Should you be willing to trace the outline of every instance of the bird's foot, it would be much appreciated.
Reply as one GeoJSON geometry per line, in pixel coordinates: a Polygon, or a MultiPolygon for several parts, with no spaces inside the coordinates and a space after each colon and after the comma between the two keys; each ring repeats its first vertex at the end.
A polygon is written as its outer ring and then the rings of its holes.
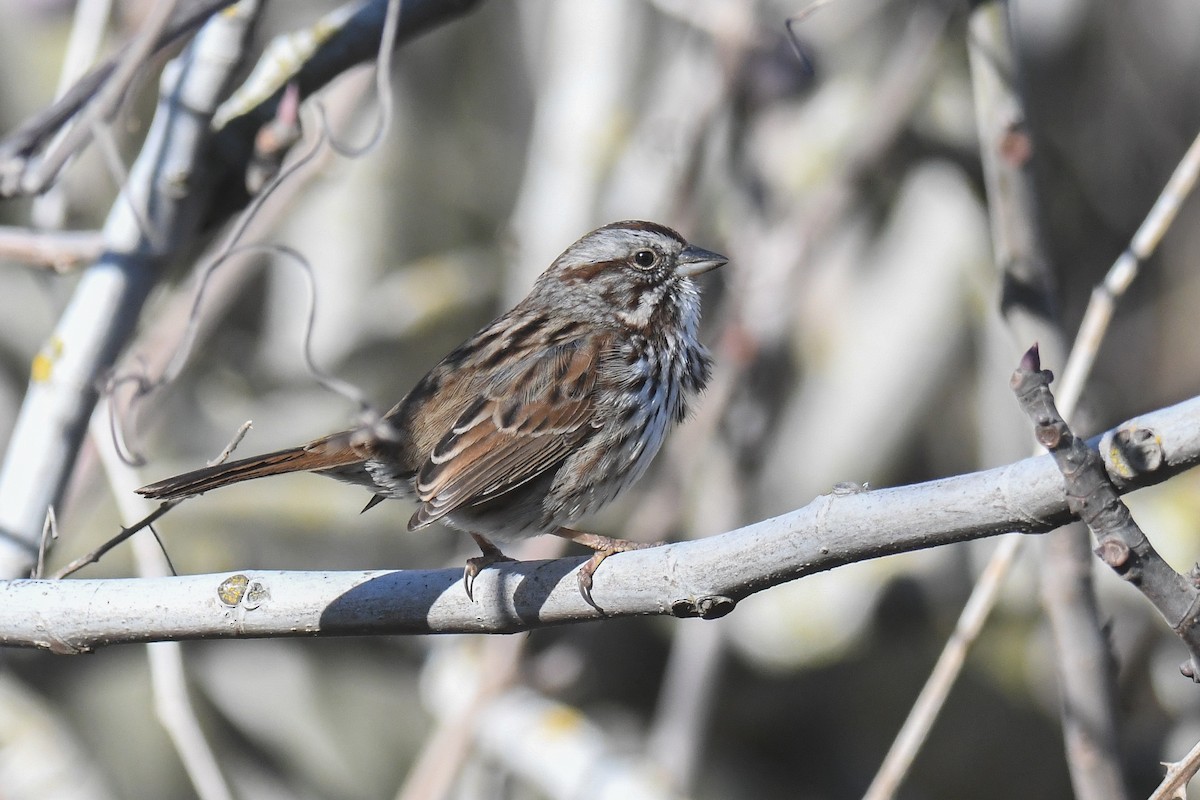
{"type": "Polygon", "coordinates": [[[488,539],[473,532],[471,535],[482,551],[482,555],[468,559],[464,569],[464,586],[469,599],[474,602],[473,591],[475,579],[482,570],[495,563],[516,560],[506,555],[488,539]]]}
{"type": "Polygon", "coordinates": [[[608,557],[616,553],[645,549],[665,544],[665,542],[646,543],[620,539],[563,528],[559,528],[553,533],[588,547],[596,551],[591,558],[580,567],[577,576],[580,593],[586,603],[601,611],[592,598],[593,576],[599,566],[608,557]]]}

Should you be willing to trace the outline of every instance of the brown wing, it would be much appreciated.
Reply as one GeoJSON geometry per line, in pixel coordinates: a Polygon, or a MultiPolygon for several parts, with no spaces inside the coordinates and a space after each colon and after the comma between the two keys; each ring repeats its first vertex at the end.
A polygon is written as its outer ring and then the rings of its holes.
{"type": "Polygon", "coordinates": [[[463,507],[494,499],[517,488],[556,466],[594,431],[593,392],[603,343],[591,338],[564,343],[521,362],[492,381],[482,394],[460,415],[418,471],[415,490],[421,505],[408,524],[412,531],[463,507]]]}

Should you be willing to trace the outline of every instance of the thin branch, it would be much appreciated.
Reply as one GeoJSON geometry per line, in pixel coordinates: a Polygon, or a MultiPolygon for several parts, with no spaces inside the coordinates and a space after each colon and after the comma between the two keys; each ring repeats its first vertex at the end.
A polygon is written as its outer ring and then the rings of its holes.
{"type": "MultiPolygon", "coordinates": [[[[124,63],[127,54],[124,49],[97,66],[77,81],[50,106],[29,119],[0,142],[0,197],[21,193],[25,174],[30,168],[31,158],[62,130],[79,111],[92,101],[112,77],[119,64],[124,63]]],[[[181,0],[154,44],[152,52],[157,53],[198,29],[216,12],[233,4],[235,0],[181,0]]]]}
{"type": "Polygon", "coordinates": [[[145,65],[149,56],[156,48],[161,35],[166,28],[175,6],[174,0],[161,0],[152,5],[144,27],[121,55],[110,76],[104,83],[93,100],[80,112],[76,120],[20,180],[20,194],[36,194],[52,183],[68,160],[80,152],[94,134],[95,126],[112,118],[138,73],[145,65]]]}
{"type": "Polygon", "coordinates": [[[1166,775],[1161,783],[1149,797],[1148,800],[1187,800],[1186,787],[1188,783],[1200,770],[1200,741],[1180,761],[1169,763],[1166,775]]]}
{"type": "MultiPolygon", "coordinates": [[[[435,650],[421,682],[428,687],[429,706],[444,718],[464,717],[460,729],[488,766],[495,764],[551,800],[578,800],[582,798],[636,798],[640,800],[674,800],[680,797],[664,784],[658,771],[648,767],[642,757],[573,707],[524,686],[503,686],[489,693],[483,689],[495,679],[491,671],[515,670],[516,661],[507,651],[496,654],[508,661],[474,657],[467,647],[452,645],[435,650]]],[[[432,786],[427,792],[402,795],[398,800],[436,800],[457,795],[447,794],[446,787],[432,786]]],[[[497,650],[511,651],[520,647],[508,637],[487,642],[497,650]]]]}
{"type": "MultiPolygon", "coordinates": [[[[1037,440],[1050,451],[1063,476],[1069,509],[1089,526],[1098,544],[1096,554],[1118,574],[1146,596],[1185,644],[1192,658],[1180,668],[1183,674],[1200,684],[1200,587],[1196,586],[1200,571],[1186,577],[1174,571],[1157,552],[1136,523],[1109,479],[1099,454],[1074,435],[1058,410],[1049,388],[1052,374],[1042,368],[1035,344],[1023,358],[1011,381],[1011,386],[1023,410],[1034,425],[1037,440]]],[[[1147,437],[1148,432],[1127,432],[1123,443],[1140,462],[1156,458],[1155,443],[1147,437]]]]}
{"type": "MultiPolygon", "coordinates": [[[[119,533],[88,553],[68,563],[51,576],[52,581],[65,578],[91,564],[96,563],[107,553],[142,530],[148,529],[153,532],[152,524],[187,498],[160,503],[156,509],[147,511],[135,522],[126,524],[119,533]]],[[[223,463],[232,453],[240,443],[251,426],[251,421],[245,421],[237,430],[230,441],[218,456],[208,463],[212,465],[223,463]]],[[[105,441],[124,465],[130,466],[119,444],[119,437],[115,435],[111,426],[103,430],[105,441]]],[[[107,408],[109,401],[107,400],[99,406],[102,413],[94,415],[92,424],[95,429],[97,419],[105,417],[114,418],[111,410],[107,408]]],[[[134,495],[140,481],[130,481],[127,487],[129,494],[134,495]]],[[[129,513],[126,517],[133,518],[137,514],[129,513]]],[[[148,504],[143,503],[141,508],[148,508],[148,504]]],[[[97,436],[97,431],[93,429],[93,436],[97,436]]]]}
{"type": "MultiPolygon", "coordinates": [[[[170,578],[54,581],[15,580],[0,584],[0,645],[40,647],[69,654],[117,643],[203,638],[475,632],[508,633],[542,626],[637,615],[716,618],[729,613],[741,599],[765,588],[856,561],[1013,531],[1045,532],[1070,519],[1059,475],[1050,457],[1042,455],[1001,468],[904,487],[823,496],[804,508],[715,537],[620,554],[609,559],[598,573],[593,595],[599,609],[583,601],[571,572],[586,560],[577,558],[503,564],[483,571],[476,582],[476,603],[462,592],[461,570],[330,572],[250,572],[170,578]]],[[[1099,443],[1114,484],[1122,492],[1158,482],[1200,463],[1200,397],[1130,421],[1106,434],[1099,443]]]]}
{"type": "Polygon", "coordinates": [[[149,527],[182,501],[176,500],[161,503],[157,508],[136,522],[123,528],[118,534],[83,556],[75,559],[62,567],[50,576],[50,580],[60,580],[69,576],[89,565],[96,563],[113,548],[127,540],[135,534],[149,527]]]}
{"type": "Polygon", "coordinates": [[[1200,170],[1200,134],[1198,134],[1175,169],[1150,211],[1134,235],[1129,246],[1117,259],[1107,273],[1102,283],[1094,289],[1069,358],[1063,372],[1058,404],[1064,408],[1073,408],[1078,400],[1112,318],[1116,303],[1137,276],[1141,263],[1151,256],[1176,217],[1181,206],[1194,189],[1200,170]]]}
{"type": "Polygon", "coordinates": [[[41,539],[39,544],[37,561],[31,577],[40,578],[44,577],[46,557],[48,550],[58,538],[57,520],[54,506],[50,506],[47,511],[41,539]]]}
{"type": "MultiPolygon", "coordinates": [[[[76,4],[71,29],[55,94],[56,100],[65,95],[94,64],[108,28],[108,23],[113,0],[82,0],[76,4]]],[[[67,209],[67,195],[61,184],[55,183],[33,199],[30,210],[30,218],[39,229],[61,230],[65,222],[67,209]]]]}
{"type": "Polygon", "coordinates": [[[1012,564],[1024,543],[1023,537],[1012,533],[1002,539],[978,578],[947,642],[864,796],[864,800],[883,800],[894,796],[924,743],[964,665],[967,655],[989,617],[1012,564]]]}
{"type": "MultiPolygon", "coordinates": [[[[180,642],[148,642],[147,649],[155,713],[173,745],[200,800],[232,800],[233,796],[214,753],[200,725],[189,695],[180,642]]],[[[106,422],[110,415],[106,401],[99,403],[90,423],[91,437],[96,446],[122,519],[128,521],[147,515],[152,505],[133,492],[141,482],[132,468],[125,462],[109,432],[106,422]]],[[[157,540],[144,538],[134,541],[134,554],[138,572],[141,576],[160,576],[173,571],[157,540]]],[[[239,431],[227,451],[232,449],[243,430],[239,431]]]]}

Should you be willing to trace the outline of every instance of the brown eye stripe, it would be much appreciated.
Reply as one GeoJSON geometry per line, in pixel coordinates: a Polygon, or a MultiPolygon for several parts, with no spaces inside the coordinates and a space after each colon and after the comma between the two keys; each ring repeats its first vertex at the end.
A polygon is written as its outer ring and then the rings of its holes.
{"type": "Polygon", "coordinates": [[[594,262],[582,263],[564,272],[562,277],[567,280],[578,281],[585,281],[593,279],[598,275],[612,269],[623,263],[618,261],[598,261],[594,262]]]}

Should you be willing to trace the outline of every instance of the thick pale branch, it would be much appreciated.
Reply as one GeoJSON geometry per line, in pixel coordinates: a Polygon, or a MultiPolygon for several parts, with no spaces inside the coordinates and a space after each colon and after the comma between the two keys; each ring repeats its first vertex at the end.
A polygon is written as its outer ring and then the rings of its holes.
{"type": "MultiPolygon", "coordinates": [[[[542,626],[632,615],[720,616],[732,610],[739,599],[763,589],[851,562],[1013,531],[1044,532],[1070,519],[1061,479],[1051,457],[1041,456],[996,469],[906,487],[825,495],[799,510],[715,537],[612,556],[597,574],[593,595],[602,612],[582,600],[572,571],[583,562],[577,558],[501,564],[480,573],[474,603],[462,592],[461,570],[332,572],[248,572],[241,575],[202,575],[170,578],[48,581],[18,580],[0,584],[0,644],[40,647],[68,654],[108,644],[174,639],[469,632],[513,632],[542,626]]],[[[1111,478],[1122,492],[1158,482],[1200,462],[1200,397],[1128,422],[1098,441],[1111,478]],[[1131,459],[1123,441],[1155,442],[1154,459],[1131,459]]]]}

